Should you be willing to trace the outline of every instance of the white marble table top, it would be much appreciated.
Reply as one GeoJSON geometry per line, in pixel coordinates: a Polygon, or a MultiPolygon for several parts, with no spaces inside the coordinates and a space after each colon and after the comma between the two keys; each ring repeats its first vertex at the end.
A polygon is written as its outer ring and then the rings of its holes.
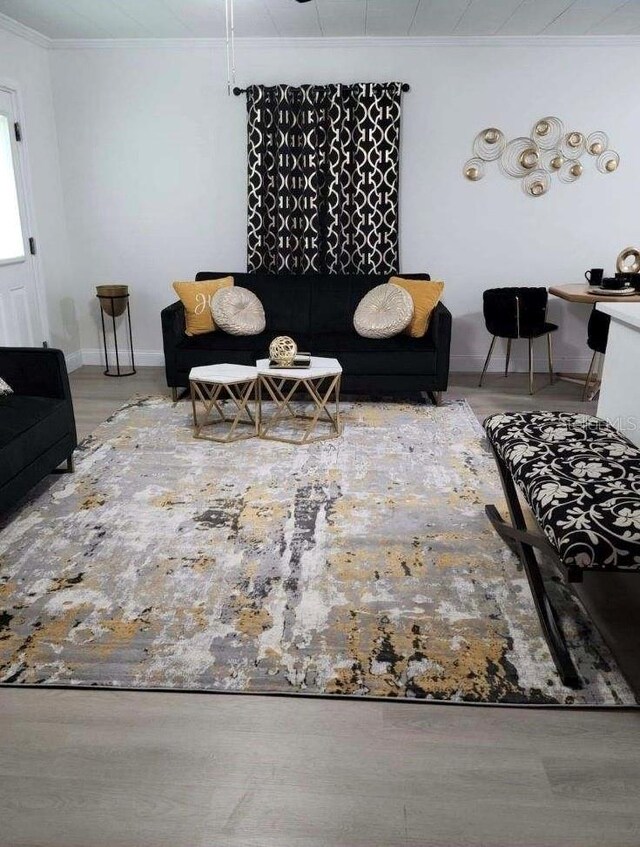
{"type": "Polygon", "coordinates": [[[312,356],[310,366],[306,368],[271,368],[269,365],[269,359],[261,359],[256,362],[256,367],[258,374],[263,374],[277,378],[296,379],[320,378],[328,376],[335,376],[342,373],[342,368],[338,360],[334,358],[327,358],[312,356]]]}
{"type": "Polygon", "coordinates": [[[257,377],[257,371],[256,367],[225,363],[206,366],[200,366],[192,368],[189,374],[189,380],[199,382],[219,384],[230,384],[246,382],[257,377]]]}

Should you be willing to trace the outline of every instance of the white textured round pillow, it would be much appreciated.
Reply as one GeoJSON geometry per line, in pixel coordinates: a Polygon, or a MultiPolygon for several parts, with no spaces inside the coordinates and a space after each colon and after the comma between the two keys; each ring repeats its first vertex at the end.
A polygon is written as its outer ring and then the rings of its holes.
{"type": "Polygon", "coordinates": [[[256,335],[264,331],[266,324],[264,309],[258,297],[248,289],[237,286],[233,286],[219,289],[212,298],[211,307],[212,316],[216,326],[228,334],[240,336],[256,335]]]}
{"type": "Polygon", "coordinates": [[[373,288],[362,298],[354,314],[354,326],[358,335],[369,338],[388,338],[400,333],[408,326],[412,319],[414,311],[413,299],[408,291],[392,283],[386,283],[373,288]]]}

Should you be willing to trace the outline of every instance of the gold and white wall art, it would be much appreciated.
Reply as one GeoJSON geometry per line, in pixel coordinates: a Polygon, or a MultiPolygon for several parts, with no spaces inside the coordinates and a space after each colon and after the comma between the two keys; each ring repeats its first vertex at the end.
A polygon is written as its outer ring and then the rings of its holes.
{"type": "Polygon", "coordinates": [[[596,131],[586,134],[577,130],[566,130],[562,121],[553,115],[536,120],[529,136],[521,136],[508,140],[503,132],[495,127],[487,127],[477,134],[472,145],[473,156],[464,163],[463,176],[473,182],[481,180],[487,172],[487,164],[496,162],[500,171],[509,178],[520,181],[522,189],[527,196],[538,197],[545,195],[550,189],[556,176],[559,182],[568,184],[580,179],[589,163],[593,163],[600,173],[609,174],[616,171],[620,162],[619,154],[610,148],[608,134],[602,131],[596,131]]]}

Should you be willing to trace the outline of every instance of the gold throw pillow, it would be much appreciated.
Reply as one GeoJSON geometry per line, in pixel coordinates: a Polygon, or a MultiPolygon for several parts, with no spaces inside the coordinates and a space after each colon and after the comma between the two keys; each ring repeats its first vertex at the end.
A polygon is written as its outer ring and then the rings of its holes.
{"type": "Polygon", "coordinates": [[[223,278],[199,281],[174,282],[173,287],[184,306],[185,311],[186,335],[191,336],[213,332],[216,328],[211,309],[211,304],[213,297],[218,290],[222,288],[233,286],[235,279],[231,276],[223,278]]]}
{"type": "Polygon", "coordinates": [[[414,306],[414,315],[404,332],[414,338],[423,337],[428,328],[432,313],[440,299],[444,288],[444,282],[437,280],[428,281],[408,279],[394,276],[390,278],[389,282],[403,288],[411,295],[414,306]]]}

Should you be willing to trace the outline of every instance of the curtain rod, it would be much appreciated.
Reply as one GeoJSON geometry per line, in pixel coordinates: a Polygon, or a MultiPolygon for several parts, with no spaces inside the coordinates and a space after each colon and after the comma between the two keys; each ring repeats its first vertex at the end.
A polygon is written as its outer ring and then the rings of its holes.
{"type": "MultiPolygon", "coordinates": [[[[246,93],[247,89],[245,88],[233,87],[233,93],[236,97],[246,93]]],[[[408,92],[411,90],[409,83],[402,83],[401,88],[402,92],[408,92]]],[[[345,87],[350,87],[349,85],[345,87]]]]}

